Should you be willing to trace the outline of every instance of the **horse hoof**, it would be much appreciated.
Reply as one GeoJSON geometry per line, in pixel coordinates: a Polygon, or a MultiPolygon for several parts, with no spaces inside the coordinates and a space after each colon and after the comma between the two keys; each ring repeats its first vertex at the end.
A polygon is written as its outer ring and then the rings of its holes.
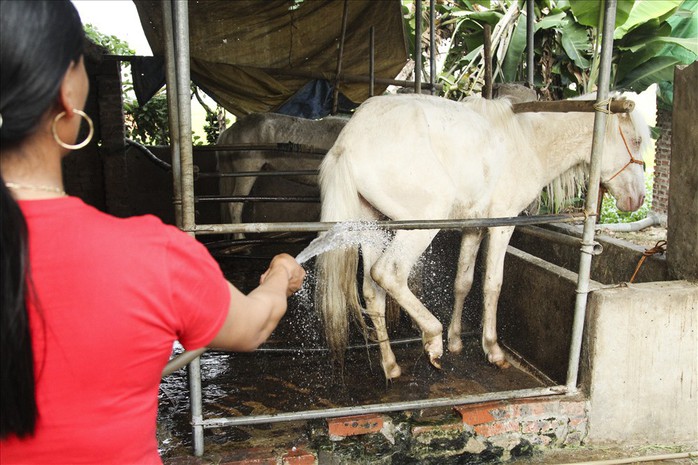
{"type": "Polygon", "coordinates": [[[430,363],[436,368],[440,370],[442,369],[441,358],[442,357],[430,357],[430,363]]]}
{"type": "Polygon", "coordinates": [[[456,354],[458,354],[462,352],[463,346],[461,339],[452,339],[454,340],[449,340],[448,348],[449,352],[456,354]]]}
{"type": "Polygon", "coordinates": [[[510,367],[512,365],[505,359],[497,361],[494,362],[494,363],[498,368],[502,369],[506,369],[510,367]]]}
{"type": "Polygon", "coordinates": [[[399,365],[395,364],[394,364],[389,368],[385,366],[383,367],[386,380],[391,381],[400,377],[401,375],[401,369],[399,365]]]}

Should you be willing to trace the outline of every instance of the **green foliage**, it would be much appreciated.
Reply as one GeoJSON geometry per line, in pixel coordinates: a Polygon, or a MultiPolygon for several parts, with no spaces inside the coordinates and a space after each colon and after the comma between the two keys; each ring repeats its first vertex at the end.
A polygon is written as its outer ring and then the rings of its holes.
{"type": "MultiPolygon", "coordinates": [[[[125,118],[126,137],[144,145],[169,145],[170,141],[166,90],[162,89],[143,106],[139,105],[133,91],[133,84],[131,79],[130,64],[124,60],[122,64],[122,94],[125,118]]],[[[87,37],[93,42],[105,48],[112,55],[135,55],[135,51],[131,49],[127,43],[114,36],[103,34],[90,24],[86,24],[84,28],[87,37]]],[[[201,141],[200,137],[192,134],[193,145],[201,145],[205,143],[215,143],[220,132],[221,122],[225,126],[226,120],[204,105],[207,115],[207,126],[203,127],[207,134],[206,141],[201,141]]],[[[192,92],[197,93],[196,86],[192,86],[192,92]]],[[[297,5],[304,0],[296,0],[297,5]]]]}
{"type": "Polygon", "coordinates": [[[616,208],[615,201],[611,196],[605,195],[602,202],[600,217],[598,223],[606,224],[613,223],[627,223],[637,221],[645,218],[651,209],[653,188],[653,173],[646,171],[645,176],[646,196],[643,204],[636,212],[626,212],[620,211],[616,208]]]}
{"type": "Polygon", "coordinates": [[[86,24],[84,27],[85,34],[91,41],[107,49],[111,54],[118,55],[135,55],[135,53],[126,42],[121,40],[117,36],[103,34],[99,31],[91,24],[86,24]]]}
{"type": "MultiPolygon", "coordinates": [[[[659,84],[659,105],[671,106],[673,71],[676,65],[693,63],[698,57],[698,0],[619,0],[617,3],[611,76],[613,89],[641,92],[654,83],[659,84]]],[[[494,77],[495,82],[525,81],[526,21],[525,2],[519,0],[479,1],[457,0],[436,5],[437,36],[450,39],[449,50],[438,80],[444,87],[444,96],[456,100],[481,90],[484,64],[481,56],[484,38],[483,31],[485,23],[493,26],[492,40],[494,77]],[[514,16],[507,13],[519,9],[514,16]]],[[[535,8],[534,56],[536,85],[548,98],[557,99],[594,91],[598,78],[604,2],[585,0],[536,0],[535,8]]],[[[414,0],[403,0],[403,9],[411,49],[414,42],[414,0]]]]}
{"type": "Polygon", "coordinates": [[[206,122],[203,128],[206,134],[206,142],[211,145],[216,144],[223,128],[227,127],[229,120],[224,117],[224,110],[220,107],[218,107],[216,112],[207,111],[206,116],[206,122]]]}
{"type": "Polygon", "coordinates": [[[136,100],[132,99],[124,100],[124,109],[126,116],[126,129],[128,137],[143,145],[168,145],[170,141],[169,134],[167,97],[164,91],[160,91],[143,106],[139,106],[136,100]]]}

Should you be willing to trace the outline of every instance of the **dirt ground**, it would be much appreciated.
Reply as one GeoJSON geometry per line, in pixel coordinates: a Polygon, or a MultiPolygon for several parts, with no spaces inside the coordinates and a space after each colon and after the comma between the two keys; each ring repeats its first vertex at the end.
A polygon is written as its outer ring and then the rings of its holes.
{"type": "Polygon", "coordinates": [[[600,234],[623,240],[648,248],[654,247],[658,241],[667,239],[667,228],[659,226],[654,226],[635,232],[619,232],[603,231],[598,234],[600,234]]]}

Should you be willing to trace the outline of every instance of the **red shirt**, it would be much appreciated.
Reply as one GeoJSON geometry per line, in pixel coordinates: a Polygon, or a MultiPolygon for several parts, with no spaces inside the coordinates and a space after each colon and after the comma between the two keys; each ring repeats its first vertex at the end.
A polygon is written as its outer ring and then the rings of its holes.
{"type": "Polygon", "coordinates": [[[35,437],[21,440],[12,437],[0,443],[0,461],[3,465],[13,463],[68,464],[91,463],[108,464],[162,463],[157,451],[156,424],[158,390],[161,372],[171,353],[173,341],[178,340],[189,350],[206,346],[219,331],[227,315],[230,298],[227,284],[218,265],[201,243],[174,227],[165,225],[153,216],[119,219],[103,213],[72,197],[58,199],[21,201],[20,206],[28,222],[31,274],[38,300],[29,305],[34,352],[39,418],[35,437]]]}

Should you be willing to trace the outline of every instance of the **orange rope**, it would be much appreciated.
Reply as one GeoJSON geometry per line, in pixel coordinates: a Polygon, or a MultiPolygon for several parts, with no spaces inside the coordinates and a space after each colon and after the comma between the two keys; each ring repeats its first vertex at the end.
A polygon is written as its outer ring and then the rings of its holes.
{"type": "Polygon", "coordinates": [[[642,165],[644,170],[645,164],[643,160],[635,159],[632,154],[626,140],[621,127],[619,126],[619,131],[627,152],[630,158],[628,162],[606,182],[610,182],[612,180],[628,167],[632,164],[638,164],[642,165]]]}
{"type": "Polygon", "coordinates": [[[639,261],[637,266],[632,276],[629,281],[629,283],[633,283],[642,265],[647,257],[657,254],[663,253],[666,251],[666,247],[667,241],[665,240],[659,240],[653,248],[646,249],[639,261]]]}

